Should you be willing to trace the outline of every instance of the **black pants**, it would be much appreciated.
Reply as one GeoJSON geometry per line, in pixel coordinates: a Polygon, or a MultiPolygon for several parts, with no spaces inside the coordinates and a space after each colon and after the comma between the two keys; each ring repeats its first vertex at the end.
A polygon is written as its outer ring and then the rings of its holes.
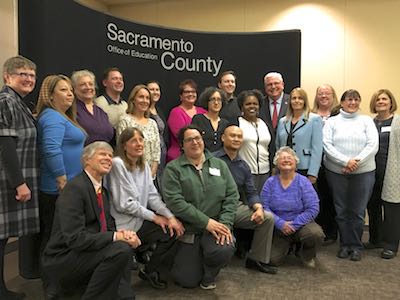
{"type": "Polygon", "coordinates": [[[228,264],[234,253],[235,249],[234,244],[217,245],[215,239],[209,232],[205,231],[204,233],[195,236],[193,243],[189,243],[179,242],[179,246],[171,273],[174,280],[180,286],[187,288],[192,288],[197,287],[200,283],[207,284],[214,282],[221,268],[228,264]]]}
{"type": "Polygon", "coordinates": [[[152,253],[150,261],[145,265],[146,272],[150,273],[155,271],[159,271],[161,266],[170,269],[177,249],[177,241],[175,237],[176,236],[170,237],[169,232],[165,233],[163,232],[161,227],[154,223],[149,221],[144,221],[143,225],[142,225],[137,234],[143,244],[135,250],[140,252],[141,248],[145,248],[151,244],[156,243],[156,248],[152,253]]]}
{"type": "Polygon", "coordinates": [[[83,299],[104,300],[134,297],[134,293],[130,286],[130,273],[128,269],[128,265],[132,251],[130,246],[126,242],[119,241],[111,243],[105,247],[96,251],[71,251],[64,257],[60,263],[55,262],[47,263],[51,260],[48,257],[42,265],[47,275],[54,283],[59,285],[66,289],[73,289],[76,285],[88,284],[82,298],[83,299]]]}
{"type": "Polygon", "coordinates": [[[384,215],[385,215],[383,223],[382,232],[382,239],[383,247],[392,251],[397,252],[399,247],[400,233],[400,203],[390,203],[383,200],[384,211],[384,215]]]}
{"type": "Polygon", "coordinates": [[[328,239],[336,240],[338,235],[338,227],[335,219],[336,215],[332,194],[332,192],[328,184],[326,177],[326,170],[324,166],[321,166],[318,177],[317,184],[317,190],[320,201],[320,211],[315,221],[321,226],[326,237],[328,239]]]}
{"type": "Polygon", "coordinates": [[[384,176],[386,167],[377,162],[377,166],[375,176],[375,182],[372,194],[367,206],[368,215],[369,219],[369,242],[376,244],[380,244],[382,239],[382,225],[383,221],[382,212],[382,207],[383,203],[381,197],[383,185],[384,176]]]}

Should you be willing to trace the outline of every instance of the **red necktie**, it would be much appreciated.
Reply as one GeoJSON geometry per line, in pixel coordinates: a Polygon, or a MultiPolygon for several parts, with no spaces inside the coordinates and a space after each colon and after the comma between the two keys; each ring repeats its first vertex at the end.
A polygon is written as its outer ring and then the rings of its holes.
{"type": "Polygon", "coordinates": [[[106,232],[107,230],[106,219],[105,217],[104,206],[101,189],[100,187],[97,193],[97,202],[100,209],[100,218],[101,232],[106,232]]]}
{"type": "Polygon", "coordinates": [[[274,109],[273,111],[272,122],[273,128],[276,128],[277,127],[278,119],[277,102],[275,99],[273,102],[274,109]]]}

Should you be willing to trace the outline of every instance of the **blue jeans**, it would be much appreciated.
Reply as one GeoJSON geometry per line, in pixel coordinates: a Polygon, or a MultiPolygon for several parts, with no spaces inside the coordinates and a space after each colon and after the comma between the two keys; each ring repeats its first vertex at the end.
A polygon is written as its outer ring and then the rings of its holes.
{"type": "Polygon", "coordinates": [[[367,205],[371,195],[375,180],[375,171],[359,174],[353,174],[347,175],[335,173],[328,170],[326,170],[326,176],[330,187],[333,193],[332,194],[337,215],[336,218],[340,235],[340,244],[341,248],[347,248],[351,250],[362,249],[363,247],[361,239],[363,231],[365,212],[367,205]]]}

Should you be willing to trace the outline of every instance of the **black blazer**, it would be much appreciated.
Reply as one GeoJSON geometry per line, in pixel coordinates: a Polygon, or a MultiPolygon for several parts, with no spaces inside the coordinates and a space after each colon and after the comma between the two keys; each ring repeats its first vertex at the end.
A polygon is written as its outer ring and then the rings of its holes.
{"type": "Polygon", "coordinates": [[[51,236],[43,255],[43,264],[46,266],[56,266],[64,263],[68,263],[68,255],[71,251],[76,252],[91,252],[96,253],[96,251],[103,248],[113,242],[113,233],[115,230],[115,224],[114,220],[110,214],[110,199],[107,190],[103,187],[103,197],[104,207],[107,225],[107,232],[100,232],[100,210],[97,203],[97,196],[90,178],[83,172],[71,180],[67,184],[56,201],[56,205],[53,226],[51,236]]]}
{"type": "MultiPolygon", "coordinates": [[[[272,171],[273,164],[273,160],[276,151],[275,140],[277,126],[274,130],[272,123],[270,108],[268,96],[264,97],[264,102],[260,108],[259,117],[259,118],[263,119],[266,124],[267,125],[271,135],[271,142],[269,146],[269,154],[270,168],[272,171]]],[[[290,96],[289,94],[284,93],[278,116],[278,124],[280,119],[281,118],[286,115],[287,108],[289,104],[289,100],[290,96]]]]}

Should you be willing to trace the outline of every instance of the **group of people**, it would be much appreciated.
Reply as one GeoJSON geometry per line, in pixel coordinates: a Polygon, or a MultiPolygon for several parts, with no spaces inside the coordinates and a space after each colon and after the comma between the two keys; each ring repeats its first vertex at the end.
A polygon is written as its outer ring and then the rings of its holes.
{"type": "Polygon", "coordinates": [[[23,299],[25,295],[7,290],[4,280],[4,249],[9,237],[19,237],[20,274],[27,278],[35,277],[35,262],[40,256],[39,269],[46,299],[56,299],[73,286],[84,285],[83,299],[134,299],[135,295],[130,285],[130,267],[133,254],[150,249],[152,254],[139,271],[138,276],[159,290],[167,287],[166,269],[175,283],[186,288],[215,289],[218,272],[233,258],[237,241],[233,230],[252,230],[244,267],[275,275],[288,253],[295,252],[305,266],[315,267],[318,246],[322,243],[328,244],[340,238],[338,257],[360,261],[362,248],[383,248],[381,256],[389,260],[396,255],[400,237],[400,195],[395,180],[400,174],[397,162],[400,157],[400,128],[396,100],[389,90],[380,90],[371,98],[370,111],[377,114],[374,119],[359,112],[361,97],[357,90],[345,90],[339,102],[334,89],[328,84],[318,86],[312,109],[305,89],[296,88],[286,95],[282,75],[274,71],[264,76],[265,97],[259,90],[244,90],[236,96],[236,76],[232,70],[221,73],[216,87],[207,87],[200,95],[197,107],[197,84],[189,78],[179,84],[180,103],[166,116],[157,105],[161,98],[160,84],[156,81],[135,85],[126,101],[120,96],[124,89],[123,73],[115,67],[105,70],[102,80],[104,94],[96,98],[96,76],[88,70],[75,71],[70,78],[64,75],[49,75],[42,82],[36,108],[33,115],[22,99],[36,87],[36,65],[26,57],[16,56],[5,61],[3,73],[5,85],[0,94],[0,185],[1,201],[0,258],[1,268],[0,299],[23,299]],[[364,246],[361,240],[366,207],[368,207],[370,239],[364,246]]]}

